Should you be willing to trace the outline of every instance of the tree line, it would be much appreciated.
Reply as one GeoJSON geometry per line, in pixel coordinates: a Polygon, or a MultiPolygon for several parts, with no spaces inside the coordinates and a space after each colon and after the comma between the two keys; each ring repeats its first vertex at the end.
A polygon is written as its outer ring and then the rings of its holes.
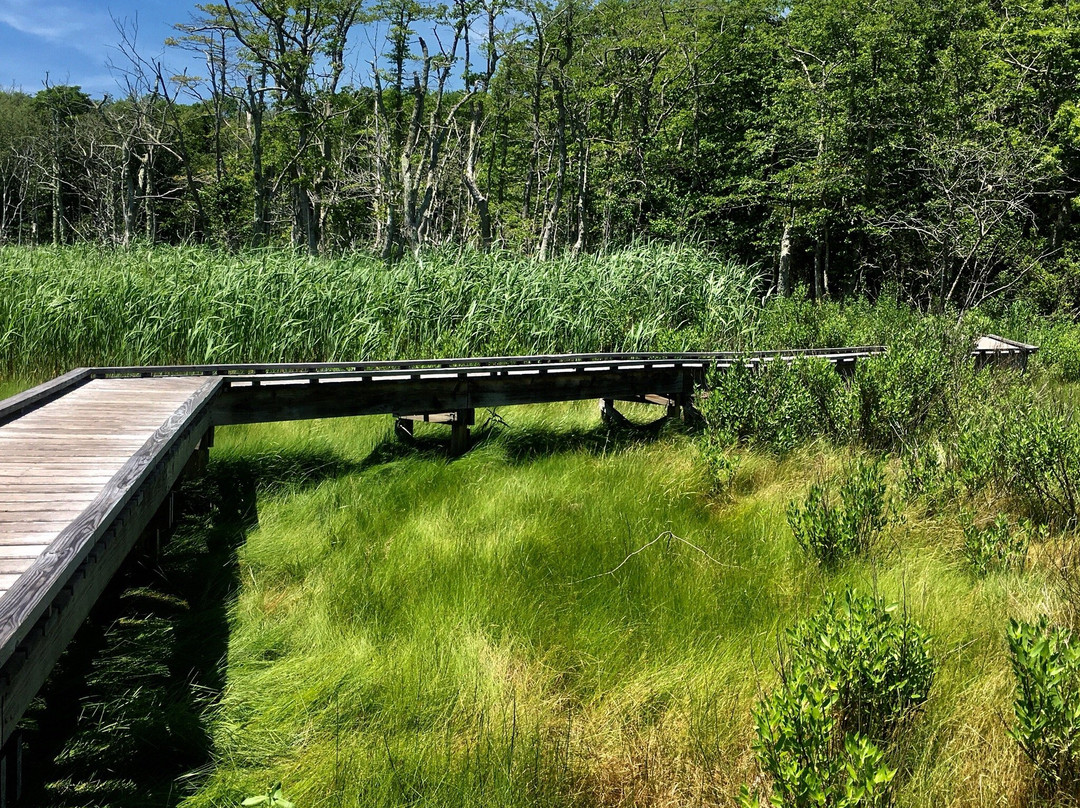
{"type": "Polygon", "coordinates": [[[119,24],[118,93],[96,100],[72,85],[0,93],[0,243],[205,242],[230,248],[286,244],[310,254],[365,249],[392,259],[405,251],[448,244],[514,250],[546,257],[562,251],[601,251],[641,239],[695,240],[762,267],[780,292],[804,283],[817,298],[895,287],[926,305],[968,307],[1007,290],[1032,290],[1046,306],[1080,304],[1080,247],[1076,233],[1080,168],[1080,30],[1067,0],[457,0],[437,4],[424,0],[231,0],[198,6],[167,45],[196,53],[205,70],[178,75],[139,53],[133,28],[119,24]]]}

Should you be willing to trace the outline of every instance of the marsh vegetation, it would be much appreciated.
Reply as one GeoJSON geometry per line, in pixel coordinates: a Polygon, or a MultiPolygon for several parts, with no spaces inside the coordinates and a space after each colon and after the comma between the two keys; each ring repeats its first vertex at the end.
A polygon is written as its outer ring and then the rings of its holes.
{"type": "Polygon", "coordinates": [[[115,253],[71,249],[5,252],[12,294],[0,304],[0,353],[10,379],[41,377],[74,363],[321,359],[540,351],[887,344],[889,354],[863,361],[847,381],[813,359],[755,374],[737,370],[713,378],[711,394],[697,401],[704,424],[656,423],[657,409],[627,404],[633,426],[603,427],[593,404],[549,405],[479,413],[474,449],[451,462],[440,426],[420,426],[414,444],[401,443],[384,417],[219,429],[208,473],[187,485],[184,523],[162,555],[136,557],[32,716],[39,804],[232,806],[278,782],[296,805],[732,805],[774,799],[790,805],[1018,805],[1065,800],[1075,787],[1079,701],[1077,507],[1080,443],[1075,370],[1080,339],[1070,319],[1038,317],[1022,303],[931,317],[891,298],[817,303],[801,297],[758,299],[752,273],[698,251],[642,248],[595,259],[549,263],[435,255],[389,268],[359,259],[303,263],[277,255],[231,258],[197,249],[115,253]],[[990,330],[1044,344],[1025,374],[1006,368],[977,372],[966,356],[973,334],[990,330]]]}

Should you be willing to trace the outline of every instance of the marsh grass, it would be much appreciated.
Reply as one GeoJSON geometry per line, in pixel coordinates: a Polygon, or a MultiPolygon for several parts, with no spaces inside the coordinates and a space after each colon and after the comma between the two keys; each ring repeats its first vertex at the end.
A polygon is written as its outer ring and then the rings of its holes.
{"type": "MultiPolygon", "coordinates": [[[[408,452],[397,448],[388,418],[221,429],[210,471],[217,481],[242,480],[257,505],[239,548],[223,688],[202,717],[212,750],[209,762],[181,782],[188,806],[230,806],[280,779],[297,805],[731,805],[740,784],[753,780],[751,705],[774,681],[775,644],[781,630],[820,607],[822,593],[851,587],[902,603],[931,632],[939,673],[924,712],[890,751],[901,805],[1020,805],[1030,796],[1028,770],[1004,728],[1013,690],[1002,628],[1008,618],[1062,609],[1051,571],[999,572],[974,580],[963,561],[961,529],[946,518],[915,516],[891,530],[888,550],[827,573],[805,563],[785,523],[784,508],[792,493],[843,464],[843,454],[819,443],[779,459],[747,453],[726,504],[711,504],[700,495],[706,483],[695,443],[675,427],[648,434],[601,430],[592,405],[509,408],[467,456],[449,462],[441,428],[425,426],[408,452]]],[[[102,745],[128,732],[104,713],[93,716],[102,745]]],[[[639,423],[653,411],[628,408],[639,423]]]]}
{"type": "MultiPolygon", "coordinates": [[[[162,556],[121,580],[91,626],[84,661],[70,657],[34,716],[48,730],[30,738],[39,748],[53,735],[34,805],[230,806],[278,781],[299,806],[732,805],[740,784],[754,782],[752,704],[775,683],[776,642],[783,630],[819,608],[824,594],[852,588],[900,603],[930,632],[938,673],[923,712],[888,751],[900,806],[1027,805],[1034,799],[1029,767],[1006,730],[1014,690],[1004,633],[1008,617],[1076,619],[1058,563],[1074,539],[1055,555],[1037,547],[1027,568],[972,576],[955,508],[912,508],[863,556],[828,571],[807,563],[785,520],[785,506],[822,476],[837,473],[850,452],[818,436],[771,454],[752,444],[738,449],[722,498],[707,496],[713,485],[697,438],[670,424],[612,431],[600,425],[593,405],[510,408],[476,429],[477,443],[465,457],[449,461],[444,428],[422,424],[408,446],[393,438],[389,418],[223,428],[183,530],[162,556]]],[[[278,252],[232,256],[185,248],[110,252],[81,248],[0,251],[0,369],[20,380],[0,384],[7,395],[70,365],[340,359],[631,349],[806,347],[892,341],[921,316],[890,300],[817,305],[799,297],[759,304],[755,273],[699,252],[647,245],[600,258],[538,262],[504,256],[438,253],[390,266],[359,257],[308,262],[278,252]]],[[[1025,338],[1034,319],[1011,310],[997,320],[976,312],[963,327],[1025,338]]],[[[1034,363],[1061,401],[1076,406],[1078,385],[1063,384],[1059,359],[1034,363]]],[[[657,411],[628,406],[631,418],[644,425],[657,411]]],[[[892,460],[886,477],[895,489],[900,462],[892,460]]],[[[987,516],[1001,503],[972,503],[987,516]]]]}

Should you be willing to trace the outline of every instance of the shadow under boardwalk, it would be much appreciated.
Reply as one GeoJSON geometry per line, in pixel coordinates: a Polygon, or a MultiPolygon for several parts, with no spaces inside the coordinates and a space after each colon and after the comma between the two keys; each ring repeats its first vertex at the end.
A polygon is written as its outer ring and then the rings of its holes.
{"type": "Polygon", "coordinates": [[[214,458],[204,476],[184,482],[179,492],[179,521],[171,538],[158,549],[146,540],[126,561],[59,662],[28,714],[24,726],[25,805],[54,807],[166,808],[178,805],[212,763],[212,740],[208,734],[209,716],[222,691],[229,634],[228,615],[238,580],[236,554],[257,522],[257,495],[289,487],[304,487],[357,470],[356,465],[330,453],[264,452],[247,456],[214,458]]]}

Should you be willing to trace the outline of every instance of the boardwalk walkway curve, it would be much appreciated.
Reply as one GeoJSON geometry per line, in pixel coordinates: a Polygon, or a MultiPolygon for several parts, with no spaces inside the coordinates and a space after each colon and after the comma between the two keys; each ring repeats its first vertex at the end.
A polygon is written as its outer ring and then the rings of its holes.
{"type": "MultiPolygon", "coordinates": [[[[149,525],[168,517],[172,489],[188,465],[204,461],[217,425],[378,414],[451,423],[458,448],[477,408],[586,399],[644,401],[667,404],[669,414],[684,406],[710,370],[744,364],[755,367],[814,355],[849,373],[860,359],[885,351],[880,346],[839,349],[756,352],[589,354],[382,362],[83,368],[0,402],[0,746],[6,750],[24,712],[108,582],[149,525]]],[[[0,780],[5,778],[7,753],[0,753],[0,780]]],[[[0,804],[9,789],[0,781],[0,804]]]]}

